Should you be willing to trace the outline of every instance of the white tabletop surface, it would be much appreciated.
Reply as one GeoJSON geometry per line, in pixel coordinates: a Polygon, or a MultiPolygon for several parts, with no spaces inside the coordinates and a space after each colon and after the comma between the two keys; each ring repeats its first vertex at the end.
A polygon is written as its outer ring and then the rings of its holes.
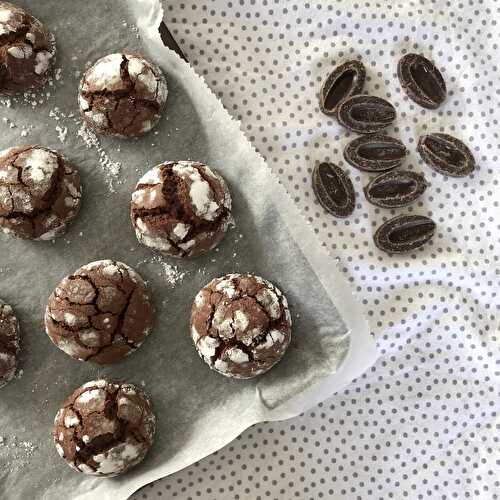
{"type": "Polygon", "coordinates": [[[389,0],[330,1],[320,0],[172,0],[165,3],[167,23],[196,70],[202,75],[292,194],[334,256],[340,258],[346,279],[352,283],[360,302],[360,313],[367,315],[382,354],[376,365],[344,391],[292,421],[256,425],[220,452],[176,474],[145,487],[133,496],[133,500],[165,498],[220,500],[296,499],[498,499],[500,490],[499,475],[500,348],[498,326],[500,279],[499,139],[500,79],[498,60],[500,2],[496,0],[393,2],[389,0]],[[405,167],[424,172],[431,185],[423,199],[412,207],[395,212],[369,206],[361,192],[369,177],[348,166],[342,159],[342,148],[353,136],[319,111],[317,95],[322,78],[340,61],[360,57],[368,68],[367,91],[391,100],[399,110],[397,124],[388,131],[403,140],[412,151],[405,167]],[[419,52],[433,59],[446,77],[449,93],[446,103],[437,111],[425,111],[406,98],[396,78],[396,63],[405,52],[419,52]],[[372,240],[373,229],[394,213],[429,214],[439,226],[432,244],[409,256],[389,257],[376,250],[372,240]],[[464,179],[444,178],[421,163],[414,148],[420,134],[440,130],[458,136],[470,146],[479,165],[473,175],[464,179]],[[353,180],[358,195],[355,213],[347,220],[332,219],[315,201],[310,179],[315,162],[329,160],[345,168],[353,180]]]}

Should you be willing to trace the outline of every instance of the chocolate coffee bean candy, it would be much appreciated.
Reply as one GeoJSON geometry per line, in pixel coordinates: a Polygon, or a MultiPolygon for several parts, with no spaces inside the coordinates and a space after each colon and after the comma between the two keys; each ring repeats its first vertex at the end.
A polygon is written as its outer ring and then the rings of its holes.
{"type": "Polygon", "coordinates": [[[341,101],[348,97],[361,93],[365,82],[366,72],[364,65],[360,61],[352,60],[344,63],[338,66],[331,72],[323,83],[320,92],[320,108],[322,112],[328,115],[336,115],[338,107],[341,101]]]}
{"type": "Polygon", "coordinates": [[[13,236],[24,239],[45,240],[52,239],[62,234],[68,225],[78,214],[81,202],[81,192],[80,177],[76,168],[64,157],[54,150],[38,145],[25,145],[11,148],[0,152],[0,230],[13,236]]]}
{"type": "Polygon", "coordinates": [[[156,126],[164,110],[168,92],[167,83],[160,68],[140,55],[124,53],[114,53],[101,58],[85,72],[80,84],[78,101],[81,114],[86,124],[98,133],[120,137],[136,137],[146,133],[156,126]]]}
{"type": "Polygon", "coordinates": [[[81,361],[89,361],[101,364],[116,363],[139,348],[151,331],[153,322],[153,310],[149,294],[143,279],[131,268],[125,264],[109,260],[102,260],[85,265],[61,281],[50,296],[45,314],[45,325],[47,334],[56,346],[70,356],[81,361]]]}
{"type": "Polygon", "coordinates": [[[104,477],[112,477],[123,473],[143,460],[152,445],[155,428],[155,418],[150,401],[141,389],[131,384],[104,380],[96,380],[87,383],[75,390],[66,400],[56,415],[52,435],[57,452],[74,470],[86,474],[104,477]]]}
{"type": "Polygon", "coordinates": [[[381,250],[388,253],[405,253],[416,249],[428,242],[433,236],[435,231],[436,225],[433,220],[425,216],[415,215],[399,215],[389,220],[380,226],[375,233],[374,238],[375,245],[381,250]]]}
{"type": "Polygon", "coordinates": [[[370,203],[383,208],[394,208],[403,207],[409,205],[419,198],[424,192],[428,185],[424,177],[419,173],[403,170],[393,170],[395,171],[386,172],[378,176],[369,182],[364,188],[365,197],[370,203]]]}
{"type": "MultiPolygon", "coordinates": [[[[35,18],[21,8],[11,3],[0,1],[0,94],[13,95],[40,88],[46,83],[54,58],[56,50],[54,35],[47,31],[39,20],[35,18]]],[[[58,18],[54,14],[54,21],[58,18]]]]}
{"type": "Polygon", "coordinates": [[[17,358],[19,351],[19,324],[17,319],[11,306],[5,303],[0,298],[0,389],[14,378],[17,365],[17,358]]]}
{"type": "Polygon", "coordinates": [[[433,63],[423,56],[418,54],[410,53],[400,59],[397,70],[400,83],[409,98],[421,106],[428,109],[435,109],[439,107],[446,98],[446,85],[443,76],[433,63]]]}
{"type": "Polygon", "coordinates": [[[339,167],[331,163],[324,162],[316,166],[313,172],[312,179],[312,187],[319,202],[328,212],[337,217],[346,217],[354,211],[355,205],[355,194],[352,182],[344,171],[339,167]]]}
{"type": "Polygon", "coordinates": [[[291,340],[291,318],[286,298],[278,288],[265,279],[249,274],[231,274],[212,280],[196,295],[191,312],[191,337],[200,356],[212,369],[228,377],[243,379],[249,379],[266,372],[282,358],[291,340]]]}
{"type": "Polygon", "coordinates": [[[384,99],[375,96],[359,95],[355,95],[344,100],[339,104],[337,116],[339,123],[348,129],[361,134],[366,134],[376,132],[381,130],[393,123],[396,117],[396,111],[393,105],[384,99]]]}
{"type": "Polygon", "coordinates": [[[375,133],[359,137],[350,142],[344,149],[344,159],[351,165],[360,170],[370,172],[383,172],[400,166],[408,153],[408,151],[404,144],[399,140],[380,133],[375,133]]]}
{"type": "Polygon", "coordinates": [[[432,133],[420,137],[417,149],[425,163],[438,172],[444,175],[455,177],[463,177],[472,173],[475,167],[475,160],[470,150],[463,142],[456,138],[447,134],[439,133],[432,133]]]}

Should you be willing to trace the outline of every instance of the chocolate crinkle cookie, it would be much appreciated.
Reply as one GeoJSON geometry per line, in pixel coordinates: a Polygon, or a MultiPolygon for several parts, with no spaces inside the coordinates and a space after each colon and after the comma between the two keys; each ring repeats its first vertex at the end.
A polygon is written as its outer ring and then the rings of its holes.
{"type": "Polygon", "coordinates": [[[291,318],[286,298],[277,287],[265,279],[252,275],[231,274],[212,280],[196,296],[191,312],[191,336],[199,354],[211,368],[226,376],[241,379],[248,379],[264,373],[281,359],[291,340],[291,318]]]}
{"type": "Polygon", "coordinates": [[[0,388],[7,384],[14,376],[17,365],[17,357],[19,350],[19,324],[11,306],[0,300],[0,388]]]}
{"type": "Polygon", "coordinates": [[[158,67],[141,56],[133,54],[115,53],[106,56],[100,59],[86,71],[80,84],[79,95],[79,103],[80,111],[87,125],[98,133],[120,137],[133,137],[142,135],[149,131],[158,123],[167,99],[167,85],[164,75],[158,67]]]}
{"type": "Polygon", "coordinates": [[[148,171],[139,181],[132,195],[131,218],[138,240],[143,244],[153,249],[174,257],[192,257],[200,255],[213,248],[223,239],[231,219],[231,197],[224,179],[204,164],[190,161],[166,162],[148,171]]]}
{"type": "Polygon", "coordinates": [[[58,454],[74,469],[87,474],[106,477],[116,476],[142,461],[152,445],[155,428],[155,419],[150,402],[142,390],[131,384],[101,380],[96,380],[85,384],[76,390],[68,397],[55,417],[53,437],[58,454]]]}
{"type": "Polygon", "coordinates": [[[46,82],[51,64],[54,58],[56,49],[54,36],[45,30],[39,20],[35,18],[19,7],[7,2],[0,2],[0,94],[13,95],[41,87],[46,82]]]}
{"type": "Polygon", "coordinates": [[[70,162],[56,151],[37,145],[25,145],[7,149],[0,153],[0,227],[4,232],[20,238],[45,240],[52,239],[63,233],[68,223],[75,218],[80,208],[81,200],[81,187],[79,172],[70,162]]]}
{"type": "Polygon", "coordinates": [[[101,260],[84,266],[62,280],[51,295],[45,313],[46,332],[56,346],[75,359],[103,364],[117,362],[137,349],[151,332],[153,321],[153,310],[147,288],[141,277],[130,267],[122,263],[109,260],[101,260]]]}

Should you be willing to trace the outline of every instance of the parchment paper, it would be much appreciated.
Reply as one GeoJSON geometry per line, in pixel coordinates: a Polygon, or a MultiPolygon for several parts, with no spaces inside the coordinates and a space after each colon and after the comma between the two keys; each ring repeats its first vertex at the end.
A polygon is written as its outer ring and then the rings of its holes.
{"type": "Polygon", "coordinates": [[[57,76],[34,106],[35,99],[3,100],[0,145],[2,149],[18,143],[40,143],[60,150],[80,168],[84,187],[83,210],[66,235],[52,242],[29,242],[0,237],[0,297],[13,306],[22,324],[22,376],[0,391],[0,497],[4,499],[125,499],[143,484],[176,471],[224,446],[249,426],[259,421],[287,418],[297,414],[346,385],[374,362],[377,353],[365,322],[332,257],[327,255],[281,185],[204,83],[187,64],[161,44],[157,30],[163,14],[158,0],[84,1],[20,1],[55,32],[58,43],[57,76]],[[118,365],[103,367],[77,362],[54,347],[43,330],[43,315],[47,297],[62,277],[88,262],[105,258],[120,260],[136,268],[148,282],[156,302],[156,326],[153,334],[137,352],[118,365]],[[294,324],[292,343],[283,361],[264,377],[251,381],[232,381],[212,372],[197,356],[187,332],[189,311],[194,294],[209,280],[227,272],[253,272],[272,280],[285,292],[291,305],[294,324]],[[153,165],[167,159],[190,159],[204,161],[222,173],[232,189],[236,225],[216,252],[190,262],[154,258],[150,251],[137,245],[128,217],[130,192],[140,175],[153,165]],[[64,398],[81,383],[103,376],[143,384],[153,401],[158,420],[156,443],[144,463],[122,477],[108,480],[76,474],[57,456],[50,435],[54,415],[64,398]],[[77,83],[86,63],[108,53],[125,49],[141,51],[160,64],[167,76],[170,92],[166,114],[156,132],[132,141],[101,139],[99,145],[89,136],[86,142],[80,137],[76,101],[77,83]],[[176,265],[185,278],[174,287],[163,277],[163,263],[176,265]],[[117,175],[117,163],[121,163],[121,172],[117,175]]]}

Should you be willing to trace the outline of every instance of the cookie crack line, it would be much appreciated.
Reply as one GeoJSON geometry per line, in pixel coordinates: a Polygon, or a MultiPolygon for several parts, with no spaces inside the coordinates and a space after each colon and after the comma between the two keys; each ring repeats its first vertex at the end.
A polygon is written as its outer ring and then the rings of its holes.
{"type": "Polygon", "coordinates": [[[214,279],[204,286],[196,297],[191,312],[191,337],[201,358],[213,369],[223,375],[239,379],[248,379],[261,375],[273,367],[283,356],[290,343],[291,337],[291,321],[286,297],[273,283],[251,274],[230,274],[214,279]]]}
{"type": "Polygon", "coordinates": [[[149,107],[155,111],[160,112],[161,107],[156,101],[144,98],[133,96],[130,95],[130,90],[126,89],[120,89],[114,90],[102,89],[104,90],[86,91],[81,91],[81,95],[89,102],[89,108],[83,112],[89,112],[94,105],[94,100],[99,97],[113,97],[118,98],[118,105],[120,99],[128,99],[135,104],[139,104],[144,106],[149,107]]]}
{"type": "MultiPolygon", "coordinates": [[[[186,250],[184,250],[178,245],[183,243],[184,239],[177,242],[172,239],[170,235],[166,234],[163,234],[162,237],[166,239],[169,244],[179,253],[181,257],[186,255],[190,251],[186,250]]],[[[169,215],[169,212],[165,211],[160,212],[154,215],[169,215]]],[[[143,219],[144,217],[140,214],[135,217],[135,221],[138,217],[139,218],[143,219]]],[[[149,214],[150,217],[153,214],[149,214]]],[[[185,223],[185,220],[181,222],[185,223]]],[[[147,214],[146,219],[148,216],[147,214]]],[[[150,209],[153,210],[155,209],[150,209]]]]}
{"type": "MultiPolygon", "coordinates": [[[[62,297],[54,290],[54,295],[58,298],[74,306],[85,306],[90,305],[94,306],[97,312],[91,315],[86,315],[88,328],[92,328],[101,333],[105,332],[105,330],[95,327],[91,319],[102,314],[109,314],[117,318],[117,323],[111,335],[110,341],[104,345],[99,347],[97,351],[82,359],[88,361],[97,356],[105,349],[109,348],[114,342],[117,335],[123,338],[126,344],[133,349],[138,348],[137,344],[130,340],[122,331],[123,323],[123,319],[128,310],[135,289],[128,293],[117,283],[112,284],[126,296],[126,301],[120,313],[118,314],[102,310],[98,305],[99,295],[100,291],[90,276],[83,274],[74,274],[67,277],[68,280],[73,281],[80,279],[90,284],[95,295],[90,303],[82,303],[74,302],[66,297],[62,297]]],[[[64,321],[57,321],[50,315],[51,320],[59,326],[63,326],[64,330],[69,331],[76,334],[82,331],[82,327],[73,327],[69,325],[64,321]]],[[[96,349],[82,342],[78,335],[74,335],[72,338],[79,346],[85,349],[96,349]]],[[[111,261],[113,265],[117,267],[123,283],[124,278],[122,270],[115,261],[111,261]]]]}
{"type": "MultiPolygon", "coordinates": [[[[20,184],[25,187],[27,188],[31,195],[31,188],[23,181],[22,177],[23,167],[16,165],[13,161],[12,165],[17,171],[17,183],[6,183],[3,185],[15,185],[20,184]]],[[[17,157],[16,160],[17,162],[17,157]]]]}
{"type": "Polygon", "coordinates": [[[134,291],[133,289],[128,295],[126,299],[126,302],[121,312],[118,316],[117,324],[111,336],[110,342],[107,344],[98,348],[97,352],[88,356],[83,360],[88,361],[96,357],[102,353],[106,349],[113,345],[115,340],[118,335],[123,338],[126,344],[134,350],[138,347],[135,343],[128,338],[123,332],[123,326],[124,318],[128,310],[134,291]]]}
{"type": "MultiPolygon", "coordinates": [[[[115,433],[108,433],[100,435],[95,438],[88,443],[85,443],[82,439],[75,435],[75,431],[73,431],[73,438],[77,440],[79,444],[80,450],[75,450],[75,457],[73,461],[76,466],[83,464],[91,467],[96,472],[97,468],[88,464],[88,461],[92,459],[94,455],[105,453],[122,442],[121,438],[126,434],[126,426],[123,421],[115,415],[114,416],[119,422],[119,433],[115,437],[115,433]],[[104,446],[97,446],[92,442],[106,435],[108,435],[113,438],[104,446]],[[88,455],[87,459],[84,455],[88,455]]],[[[81,428],[85,418],[80,411],[75,408],[73,402],[69,407],[65,407],[67,410],[68,408],[76,414],[81,424],[71,428],[76,429],[81,428]]],[[[87,417],[93,414],[101,414],[103,411],[94,411],[86,414],[87,417]]],[[[84,393],[89,391],[83,391],[80,395],[84,393]]]]}
{"type": "Polygon", "coordinates": [[[99,313],[103,313],[97,304],[98,296],[98,289],[91,278],[89,276],[82,274],[74,274],[67,277],[68,281],[76,281],[80,279],[90,284],[94,292],[94,296],[91,302],[85,303],[79,303],[77,302],[72,304],[84,306],[89,304],[94,305],[99,313]]]}
{"type": "MultiPolygon", "coordinates": [[[[10,196],[11,207],[9,212],[0,216],[0,220],[9,220],[19,219],[30,223],[33,232],[36,232],[36,220],[49,214],[58,214],[54,210],[54,206],[61,195],[65,183],[63,178],[71,175],[75,175],[76,171],[66,173],[65,168],[65,161],[63,157],[56,152],[44,147],[34,145],[13,153],[6,163],[16,169],[19,184],[28,192],[30,196],[34,196],[33,189],[22,180],[22,171],[24,167],[15,164],[21,154],[29,153],[31,151],[39,149],[51,153],[56,157],[57,167],[54,179],[50,188],[40,200],[43,204],[48,206],[43,208],[39,207],[33,209],[28,212],[23,212],[18,210],[14,210],[14,195],[11,188],[17,184],[1,182],[0,184],[7,188],[10,196]]],[[[59,220],[64,227],[73,217],[59,220]]],[[[74,196],[68,191],[66,194],[74,200],[80,199],[80,196],[74,196]]],[[[58,225],[51,229],[56,229],[61,226],[58,225]]],[[[52,230],[47,227],[45,232],[52,230]]],[[[81,191],[79,185],[77,191],[81,191]]],[[[40,236],[46,233],[42,233],[40,236]]]]}
{"type": "MultiPolygon", "coordinates": [[[[232,321],[230,325],[233,334],[230,338],[226,338],[220,335],[217,329],[213,325],[213,319],[218,305],[212,305],[211,313],[206,323],[206,329],[207,333],[201,337],[209,336],[222,342],[215,349],[215,354],[210,358],[213,364],[220,356],[224,350],[234,347],[238,347],[249,356],[250,361],[260,364],[266,364],[265,360],[261,360],[255,359],[255,355],[254,350],[264,341],[271,330],[276,329],[280,330],[276,326],[282,326],[284,311],[287,309],[283,303],[282,297],[277,295],[280,307],[280,316],[276,320],[270,317],[262,304],[256,296],[258,294],[251,294],[244,292],[235,299],[250,298],[254,299],[268,319],[269,323],[268,328],[252,339],[251,343],[247,345],[235,337],[232,321]],[[215,331],[216,336],[209,335],[211,331],[215,331]]],[[[266,286],[262,285],[258,290],[266,289],[270,289],[266,286]]],[[[215,293],[220,293],[211,291],[210,297],[215,293]]],[[[276,293],[275,286],[271,290],[276,293]]]]}
{"type": "Polygon", "coordinates": [[[20,8],[13,8],[11,4],[4,5],[6,13],[12,14],[15,19],[11,22],[9,14],[2,24],[8,28],[0,36],[3,49],[0,68],[0,85],[2,94],[14,95],[28,91],[34,91],[46,82],[49,68],[45,63],[55,55],[55,40],[53,34],[48,32],[38,20],[20,8]],[[49,54],[47,58],[42,58],[46,62],[40,63],[38,56],[43,53],[49,54]],[[17,57],[18,54],[9,49],[16,49],[23,52],[22,57],[17,57]],[[29,55],[24,49],[30,48],[29,55]],[[11,59],[24,59],[16,62],[11,59]],[[36,69],[41,64],[39,73],[36,69]]]}
{"type": "MultiPolygon", "coordinates": [[[[68,409],[76,414],[79,420],[79,424],[73,428],[73,437],[78,443],[80,450],[75,451],[75,457],[73,461],[75,465],[82,464],[89,465],[88,461],[93,459],[95,455],[106,453],[111,449],[125,442],[124,438],[130,434],[136,442],[142,445],[147,444],[148,439],[137,432],[132,424],[118,415],[118,404],[117,400],[118,394],[122,390],[123,386],[118,383],[118,389],[112,393],[103,388],[99,388],[95,386],[88,387],[83,391],[70,403],[62,408],[68,409]],[[111,408],[111,417],[118,423],[118,432],[108,433],[99,435],[87,443],[77,436],[75,430],[82,432],[82,424],[88,417],[94,414],[106,414],[107,408],[111,408]],[[85,417],[80,410],[76,409],[75,404],[76,400],[84,393],[96,389],[100,389],[106,392],[104,410],[96,410],[86,413],[85,417]],[[110,439],[106,439],[105,445],[100,446],[96,446],[95,441],[103,438],[103,436],[109,436],[110,439]]],[[[140,423],[144,418],[144,409],[141,407],[141,412],[140,423]]],[[[97,468],[90,466],[96,473],[97,468]]]]}
{"type": "MultiPolygon", "coordinates": [[[[181,217],[175,218],[180,222],[191,226],[189,230],[183,238],[176,242],[172,241],[168,235],[164,236],[174,248],[185,255],[190,251],[186,251],[179,247],[179,245],[187,242],[205,232],[216,230],[220,227],[220,223],[229,217],[229,211],[223,203],[219,207],[219,212],[215,219],[210,221],[201,218],[195,215],[196,219],[194,220],[186,215],[185,210],[182,211],[181,217]]],[[[171,208],[159,206],[151,209],[139,208],[132,208],[132,213],[135,219],[140,218],[146,220],[150,218],[162,215],[170,216],[172,212],[171,208]]],[[[137,185],[136,189],[153,188],[159,184],[141,184],[137,185]]],[[[209,185],[212,191],[215,192],[214,186],[207,180],[209,178],[201,176],[209,185]]],[[[180,204],[178,194],[177,188],[175,194],[175,200],[180,204]]],[[[172,197],[170,194],[168,197],[172,197]]],[[[185,181],[183,180],[185,186],[185,181]]]]}
{"type": "MultiPolygon", "coordinates": [[[[223,341],[215,350],[215,354],[211,358],[211,362],[212,364],[221,357],[223,351],[236,347],[243,351],[244,353],[248,355],[250,362],[254,362],[258,364],[262,364],[262,360],[257,360],[255,359],[253,351],[250,350],[249,346],[245,345],[243,342],[233,338],[226,340],[218,336],[216,338],[223,341]]],[[[209,334],[206,335],[210,336],[209,334]]]]}
{"type": "MultiPolygon", "coordinates": [[[[46,151],[48,149],[32,146],[27,148],[20,151],[16,151],[12,157],[11,161],[8,164],[6,161],[6,165],[11,166],[15,168],[17,172],[17,183],[1,181],[1,185],[8,186],[15,186],[20,184],[28,190],[32,195],[31,187],[23,181],[22,176],[24,166],[15,165],[21,154],[25,154],[36,149],[42,149],[46,151]]],[[[57,155],[58,166],[59,168],[59,158],[57,155]]]]}
{"type": "Polygon", "coordinates": [[[125,264],[107,259],[85,265],[63,279],[52,292],[46,310],[45,322],[46,332],[54,344],[70,356],[81,361],[88,361],[104,364],[115,363],[139,348],[151,331],[153,319],[153,311],[148,291],[141,277],[125,264]]]}
{"type": "MultiPolygon", "coordinates": [[[[159,79],[158,79],[151,67],[151,70],[157,83],[155,91],[155,95],[153,100],[135,97],[133,97],[134,102],[139,104],[143,106],[149,107],[158,113],[162,106],[158,103],[157,98],[157,92],[159,83],[159,79]]],[[[129,83],[131,87],[131,91],[136,91],[137,81],[139,80],[139,76],[144,74],[147,69],[146,66],[141,72],[137,74],[135,81],[130,77],[129,69],[130,59],[127,58],[127,54],[122,54],[123,59],[122,64],[123,62],[127,63],[123,65],[124,73],[125,80],[129,83]]]]}

